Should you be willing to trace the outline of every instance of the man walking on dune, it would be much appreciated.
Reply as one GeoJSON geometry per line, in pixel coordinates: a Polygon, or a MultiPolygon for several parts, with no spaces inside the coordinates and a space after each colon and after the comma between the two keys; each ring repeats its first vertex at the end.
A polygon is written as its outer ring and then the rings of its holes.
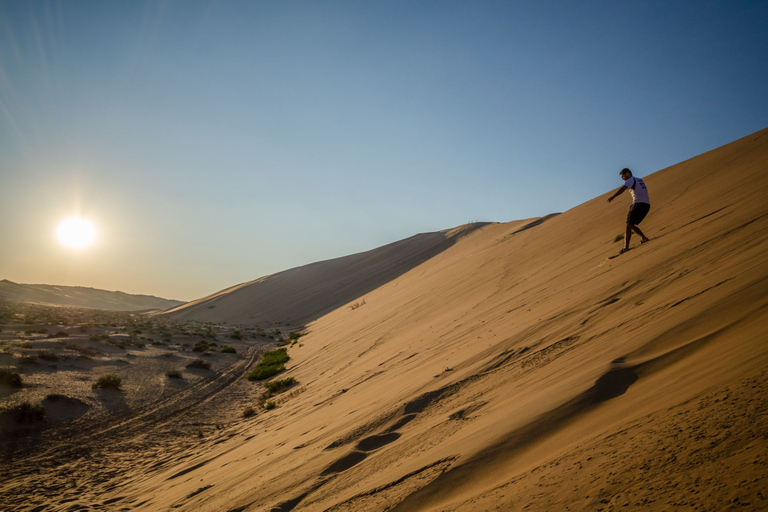
{"type": "Polygon", "coordinates": [[[627,215],[625,241],[624,247],[620,252],[620,254],[628,251],[631,237],[633,231],[641,236],[641,244],[650,241],[637,226],[645,217],[650,209],[650,202],[647,189],[642,179],[633,177],[632,173],[629,168],[625,168],[619,173],[625,183],[607,200],[610,202],[626,190],[629,190],[632,197],[632,204],[627,215]]]}

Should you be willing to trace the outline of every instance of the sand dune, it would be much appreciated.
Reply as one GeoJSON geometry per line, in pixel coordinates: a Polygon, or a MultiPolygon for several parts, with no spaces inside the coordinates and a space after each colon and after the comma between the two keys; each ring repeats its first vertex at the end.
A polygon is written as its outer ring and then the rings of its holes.
{"type": "Polygon", "coordinates": [[[282,323],[295,325],[306,324],[335,309],[391,281],[450,247],[460,238],[483,226],[478,223],[440,232],[420,234],[370,251],[302,266],[240,284],[164,312],[163,316],[186,320],[257,324],[282,323]]]}
{"type": "Polygon", "coordinates": [[[133,461],[110,479],[86,485],[81,478],[67,503],[48,497],[50,510],[74,510],[75,506],[125,507],[130,510],[312,511],[521,510],[760,510],[768,508],[768,404],[766,327],[768,323],[768,184],[763,176],[768,164],[768,129],[645,177],[654,207],[641,227],[652,240],[615,259],[629,199],[625,195],[609,205],[606,194],[549,219],[485,225],[412,239],[378,259],[376,251],[341,261],[290,271],[285,275],[236,287],[177,311],[177,315],[203,320],[286,315],[295,325],[307,318],[307,335],[291,348],[287,372],[299,384],[272,409],[228,425],[218,434],[164,454],[114,454],[110,463],[133,461]],[[311,299],[304,299],[300,275],[310,273],[311,299]],[[283,296],[268,296],[294,280],[283,296]],[[351,281],[340,286],[348,266],[351,281]],[[326,292],[333,307],[323,305],[326,292]]]}
{"type": "Polygon", "coordinates": [[[128,294],[120,291],[110,291],[91,288],[71,286],[61,286],[34,284],[19,284],[5,279],[0,281],[0,301],[18,301],[57,305],[62,305],[93,308],[116,311],[162,310],[176,307],[184,303],[182,301],[170,300],[147,295],[128,294]]]}

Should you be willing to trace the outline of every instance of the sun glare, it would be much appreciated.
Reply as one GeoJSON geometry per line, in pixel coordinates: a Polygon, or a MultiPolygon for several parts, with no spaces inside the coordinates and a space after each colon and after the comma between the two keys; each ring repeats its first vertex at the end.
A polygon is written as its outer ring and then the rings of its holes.
{"type": "Polygon", "coordinates": [[[56,232],[58,241],[63,245],[69,248],[79,250],[87,248],[92,245],[96,237],[96,231],[92,221],[78,217],[73,217],[60,221],[56,232]]]}

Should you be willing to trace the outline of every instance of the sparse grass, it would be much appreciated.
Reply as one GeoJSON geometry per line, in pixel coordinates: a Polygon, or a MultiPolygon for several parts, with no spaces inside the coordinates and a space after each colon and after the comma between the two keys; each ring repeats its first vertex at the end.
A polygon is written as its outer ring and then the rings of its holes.
{"type": "Polygon", "coordinates": [[[248,380],[264,380],[277,374],[285,370],[284,363],[290,359],[285,348],[281,348],[273,351],[266,352],[261,360],[251,373],[247,376],[248,380]]]}
{"type": "Polygon", "coordinates": [[[614,243],[622,240],[626,237],[622,234],[620,234],[616,236],[613,241],[614,243]]]}
{"type": "Polygon", "coordinates": [[[200,369],[209,370],[211,369],[211,363],[200,359],[196,359],[186,365],[186,368],[200,369]]]}
{"type": "Polygon", "coordinates": [[[222,353],[229,353],[236,354],[237,352],[235,348],[230,346],[225,346],[219,351],[222,353]]]}
{"type": "Polygon", "coordinates": [[[113,374],[107,374],[100,377],[97,381],[92,384],[92,389],[114,389],[119,390],[121,386],[122,381],[121,377],[113,374]]]}
{"type": "Polygon", "coordinates": [[[231,338],[234,339],[241,340],[244,338],[239,330],[234,330],[230,335],[231,338]]]}
{"type": "Polygon", "coordinates": [[[242,413],[242,417],[245,418],[249,417],[255,414],[255,412],[254,408],[250,407],[246,407],[243,411],[242,413]]]}
{"type": "Polygon", "coordinates": [[[46,409],[40,404],[33,404],[28,401],[25,401],[13,407],[4,409],[2,412],[11,416],[17,423],[29,423],[44,420],[46,416],[46,409]]]}
{"type": "Polygon", "coordinates": [[[266,384],[267,389],[272,395],[277,394],[282,392],[286,390],[288,386],[293,384],[297,381],[292,377],[290,377],[285,379],[273,381],[266,384]]]}
{"type": "Polygon", "coordinates": [[[22,380],[20,375],[16,372],[9,368],[0,368],[0,384],[3,384],[14,387],[22,387],[22,380]]]}

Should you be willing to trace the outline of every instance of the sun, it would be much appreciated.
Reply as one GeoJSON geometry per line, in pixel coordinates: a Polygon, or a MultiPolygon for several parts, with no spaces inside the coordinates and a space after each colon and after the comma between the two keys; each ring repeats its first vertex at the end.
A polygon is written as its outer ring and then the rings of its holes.
{"type": "Polygon", "coordinates": [[[59,223],[56,232],[57,238],[60,243],[65,246],[72,249],[79,250],[88,248],[95,242],[96,236],[96,230],[94,224],[89,220],[78,217],[72,217],[63,220],[59,223]]]}

